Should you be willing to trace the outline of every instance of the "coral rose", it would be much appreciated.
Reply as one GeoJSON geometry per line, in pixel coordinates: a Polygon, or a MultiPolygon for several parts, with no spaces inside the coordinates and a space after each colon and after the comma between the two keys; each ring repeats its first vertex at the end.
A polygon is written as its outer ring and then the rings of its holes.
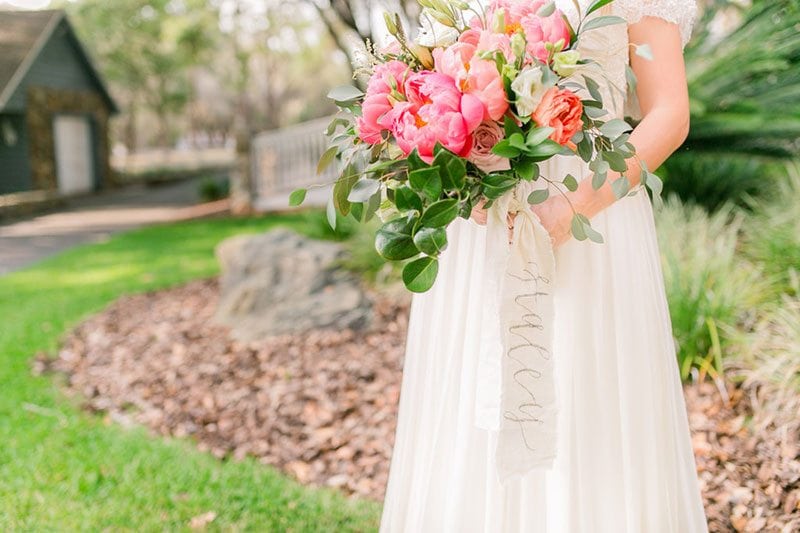
{"type": "Polygon", "coordinates": [[[574,144],[569,140],[584,126],[581,117],[583,110],[582,102],[576,94],[568,90],[554,87],[545,92],[539,105],[531,117],[541,127],[551,127],[555,130],[550,138],[557,143],[575,148],[574,144]]]}

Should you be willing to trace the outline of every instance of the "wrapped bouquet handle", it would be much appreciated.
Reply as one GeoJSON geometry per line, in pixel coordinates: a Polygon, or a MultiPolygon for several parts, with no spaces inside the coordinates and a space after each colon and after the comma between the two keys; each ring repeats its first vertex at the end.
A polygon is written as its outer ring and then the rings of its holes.
{"type": "Polygon", "coordinates": [[[555,258],[550,235],[522,196],[523,186],[499,198],[490,208],[487,221],[486,276],[487,305],[483,312],[485,331],[481,343],[476,382],[475,425],[497,433],[495,456],[497,472],[501,483],[517,475],[521,476],[536,468],[551,468],[556,454],[557,422],[558,405],[556,396],[555,363],[553,356],[553,337],[555,258]],[[509,213],[517,213],[512,244],[508,243],[507,217],[509,213]]]}

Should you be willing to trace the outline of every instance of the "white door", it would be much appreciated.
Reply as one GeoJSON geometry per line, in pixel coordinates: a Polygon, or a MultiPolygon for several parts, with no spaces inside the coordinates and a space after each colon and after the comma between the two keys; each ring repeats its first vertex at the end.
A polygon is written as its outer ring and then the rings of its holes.
{"type": "Polygon", "coordinates": [[[94,190],[94,172],[91,125],[88,117],[68,115],[57,115],[54,120],[54,131],[56,166],[59,192],[63,194],[71,194],[88,192],[94,190]]]}

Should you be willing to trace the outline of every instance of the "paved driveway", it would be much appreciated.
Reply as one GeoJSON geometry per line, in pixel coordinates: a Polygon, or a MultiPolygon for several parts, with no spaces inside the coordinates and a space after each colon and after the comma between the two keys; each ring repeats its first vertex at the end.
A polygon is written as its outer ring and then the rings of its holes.
{"type": "Polygon", "coordinates": [[[101,193],[90,197],[73,199],[62,209],[0,226],[0,275],[21,269],[42,259],[79,244],[103,241],[115,233],[149,224],[193,218],[223,212],[227,209],[227,201],[198,205],[200,201],[197,191],[198,182],[194,179],[183,182],[155,187],[133,186],[123,189],[101,193]]]}

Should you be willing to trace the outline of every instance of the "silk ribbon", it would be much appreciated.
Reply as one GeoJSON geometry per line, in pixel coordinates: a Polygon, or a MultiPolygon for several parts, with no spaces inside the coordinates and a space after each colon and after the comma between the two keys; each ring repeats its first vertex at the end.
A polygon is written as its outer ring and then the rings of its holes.
{"type": "Polygon", "coordinates": [[[514,190],[497,200],[488,210],[484,308],[475,400],[474,422],[478,427],[497,433],[495,455],[497,473],[501,483],[537,468],[551,468],[556,455],[556,426],[558,409],[552,342],[554,307],[553,289],[555,272],[555,256],[550,236],[526,201],[527,196],[538,183],[522,183],[514,190]],[[516,213],[512,244],[509,244],[508,213],[516,213]]]}

